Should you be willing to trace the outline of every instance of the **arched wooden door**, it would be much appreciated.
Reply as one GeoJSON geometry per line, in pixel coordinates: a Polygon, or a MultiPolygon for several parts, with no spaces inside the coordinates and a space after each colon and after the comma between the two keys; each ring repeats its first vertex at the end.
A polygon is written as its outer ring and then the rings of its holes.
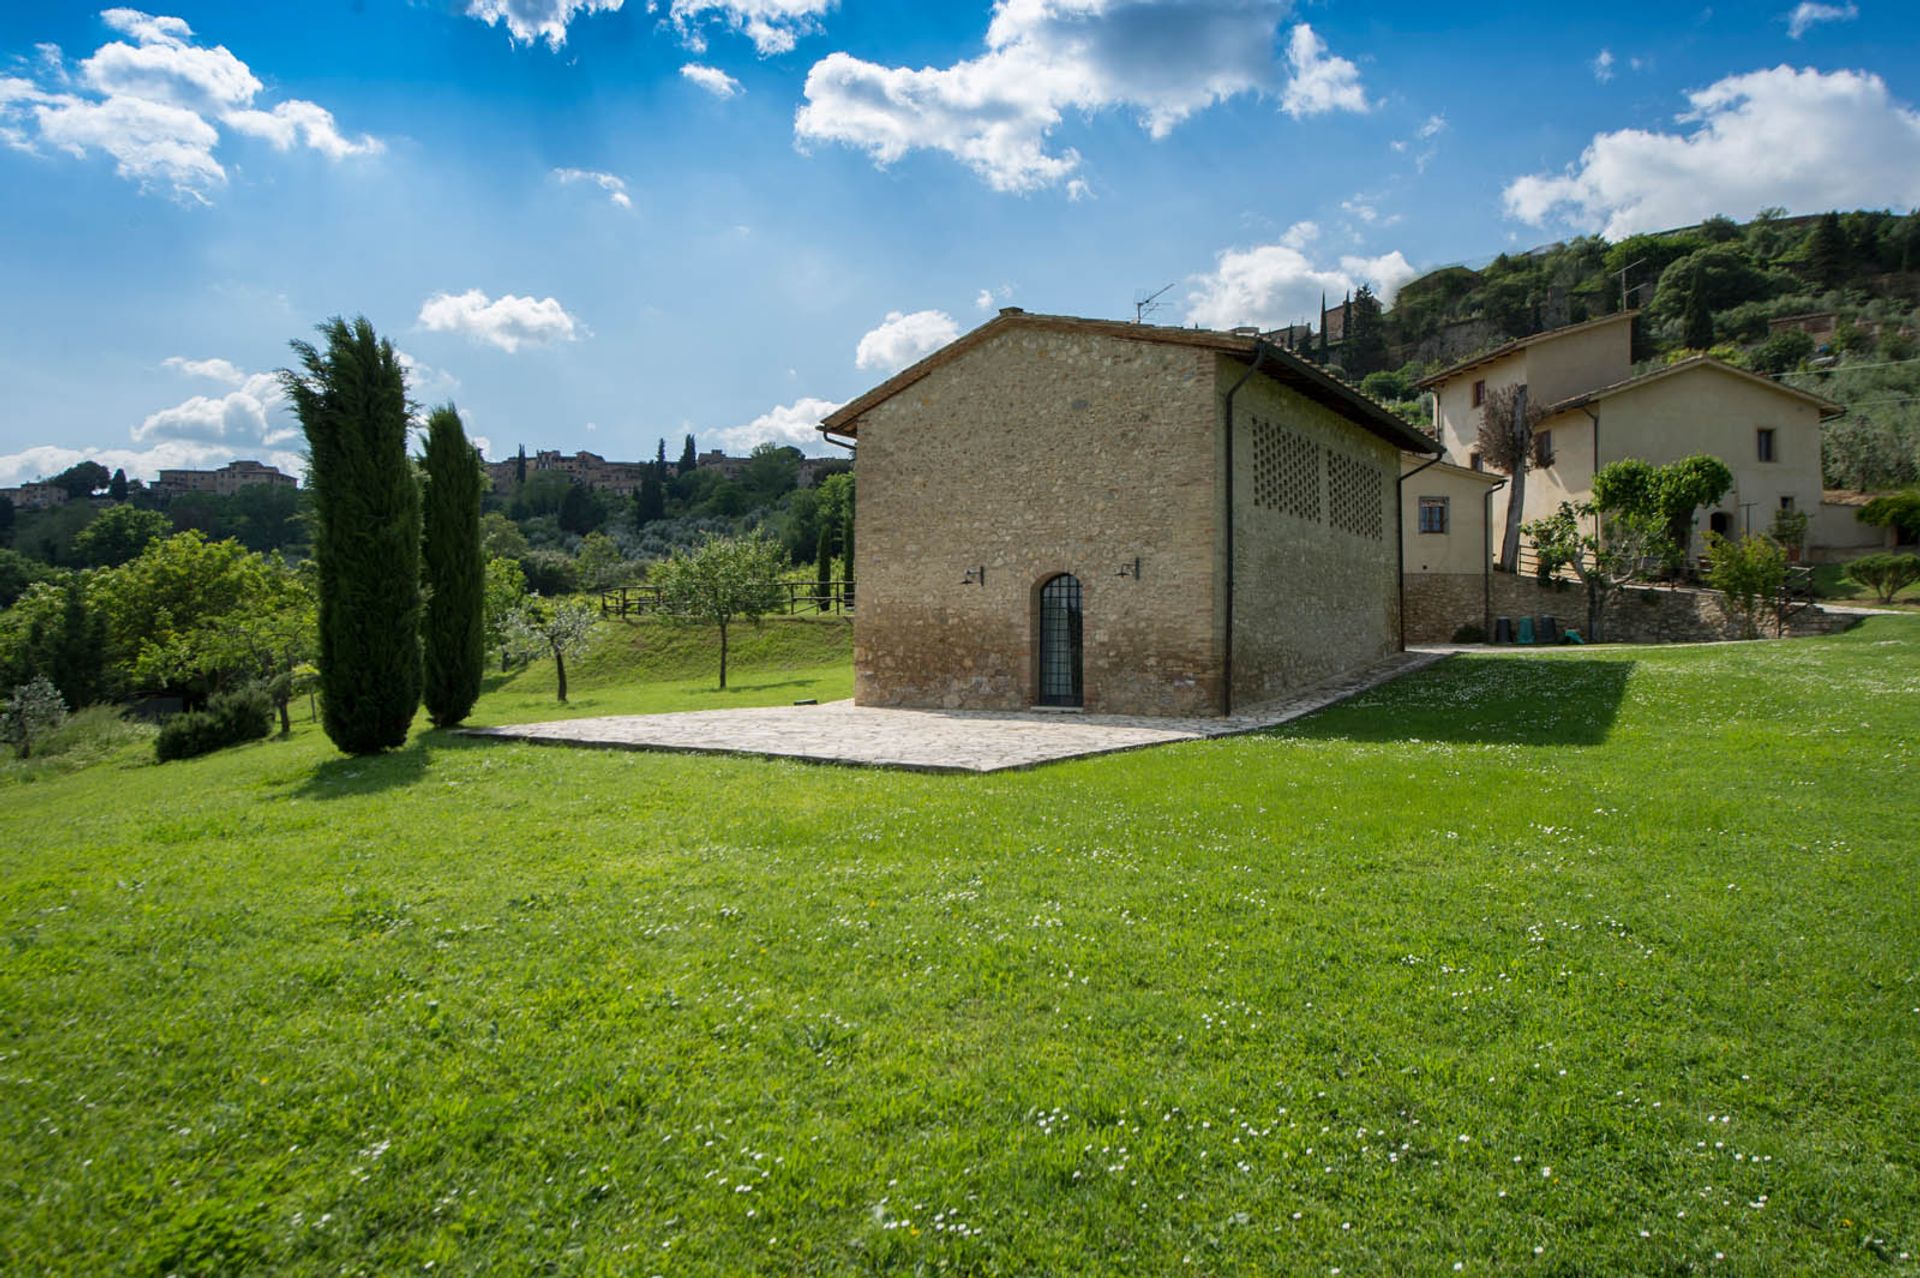
{"type": "Polygon", "coordinates": [[[1078,707],[1083,704],[1083,635],[1081,583],[1071,574],[1060,574],[1042,584],[1039,597],[1038,702],[1044,706],[1078,707]]]}

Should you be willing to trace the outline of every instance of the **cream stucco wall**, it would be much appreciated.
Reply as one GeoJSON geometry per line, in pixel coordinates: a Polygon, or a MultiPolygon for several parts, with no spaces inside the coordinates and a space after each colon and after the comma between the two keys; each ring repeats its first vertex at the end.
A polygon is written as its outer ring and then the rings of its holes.
{"type": "Polygon", "coordinates": [[[1842,559],[1896,548],[1897,530],[1862,523],[1858,517],[1861,505],[1823,502],[1813,514],[1808,533],[1810,557],[1818,559],[1842,559]]]}
{"type": "MultiPolygon", "coordinates": [[[[1662,465],[1699,452],[1721,458],[1733,473],[1734,486],[1716,509],[1727,513],[1734,534],[1768,531],[1783,496],[1792,497],[1798,509],[1812,516],[1819,510],[1822,494],[1819,412],[1813,404],[1705,363],[1611,396],[1592,406],[1599,415],[1599,449],[1601,465],[1631,457],[1662,465]],[[1756,431],[1774,429],[1775,461],[1759,461],[1756,431]]],[[[1708,528],[1712,510],[1700,513],[1699,528],[1708,528]]]]}
{"type": "Polygon", "coordinates": [[[1498,550],[1497,536],[1490,544],[1486,536],[1485,496],[1499,478],[1443,463],[1418,470],[1424,458],[1402,457],[1402,471],[1409,475],[1402,486],[1402,518],[1405,571],[1410,574],[1452,573],[1477,574],[1498,550]],[[1446,533],[1423,533],[1419,531],[1419,504],[1422,497],[1445,497],[1450,507],[1446,533]]]}
{"type": "MultiPolygon", "coordinates": [[[[1256,703],[1378,661],[1398,648],[1398,588],[1394,499],[1399,451],[1331,410],[1261,375],[1242,387],[1235,400],[1233,689],[1235,707],[1256,703]]],[[[1216,372],[1223,386],[1231,386],[1246,366],[1221,356],[1216,372]]]]}
{"type": "Polygon", "coordinates": [[[1631,317],[1624,314],[1601,323],[1537,341],[1513,353],[1470,368],[1435,387],[1435,422],[1450,461],[1465,466],[1473,453],[1481,422],[1481,410],[1473,404],[1473,386],[1482,381],[1489,392],[1505,385],[1526,383],[1531,404],[1554,404],[1591,390],[1626,380],[1631,374],[1631,317]]]}

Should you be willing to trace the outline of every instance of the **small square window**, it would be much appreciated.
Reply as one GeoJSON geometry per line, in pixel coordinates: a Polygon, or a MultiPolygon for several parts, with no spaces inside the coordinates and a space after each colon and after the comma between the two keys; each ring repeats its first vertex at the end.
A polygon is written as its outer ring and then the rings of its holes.
{"type": "Polygon", "coordinates": [[[1551,431],[1540,431],[1533,436],[1533,465],[1537,468],[1551,467],[1554,462],[1554,456],[1551,431]]]}
{"type": "Polygon", "coordinates": [[[1484,472],[1485,468],[1485,460],[1482,453],[1475,451],[1470,454],[1469,460],[1471,470],[1478,472],[1484,472]]]}
{"type": "Polygon", "coordinates": [[[1757,453],[1758,460],[1762,462],[1772,462],[1776,461],[1775,430],[1771,428],[1759,428],[1756,433],[1757,453]]]}
{"type": "Polygon", "coordinates": [[[1418,513],[1418,531],[1423,534],[1444,534],[1448,533],[1450,498],[1443,496],[1423,496],[1419,498],[1418,513]]]}
{"type": "Polygon", "coordinates": [[[1485,400],[1486,384],[1485,380],[1476,380],[1472,388],[1472,407],[1479,407],[1483,405],[1485,400]]]}
{"type": "Polygon", "coordinates": [[[1795,509],[1795,500],[1793,496],[1789,495],[1784,495],[1779,498],[1779,507],[1782,512],[1793,512],[1795,509]]]}

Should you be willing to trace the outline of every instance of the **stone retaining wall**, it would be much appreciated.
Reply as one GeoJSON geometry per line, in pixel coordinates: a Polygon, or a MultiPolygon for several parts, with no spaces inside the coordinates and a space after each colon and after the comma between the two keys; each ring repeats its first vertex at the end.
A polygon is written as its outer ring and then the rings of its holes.
{"type": "MultiPolygon", "coordinates": [[[[1577,584],[1543,583],[1532,577],[1495,572],[1487,580],[1476,574],[1409,574],[1405,581],[1408,644],[1448,642],[1462,625],[1485,626],[1485,592],[1491,587],[1492,617],[1552,616],[1565,628],[1587,631],[1586,594],[1577,584]]],[[[1721,594],[1712,590],[1636,587],[1620,591],[1609,604],[1604,629],[1606,641],[1640,643],[1717,641],[1742,638],[1740,621],[1726,609],[1721,594]]],[[[1788,621],[1788,636],[1827,634],[1849,627],[1857,618],[1813,608],[1800,611],[1788,621]]],[[[1762,635],[1773,637],[1771,617],[1762,619],[1762,635]]]]}

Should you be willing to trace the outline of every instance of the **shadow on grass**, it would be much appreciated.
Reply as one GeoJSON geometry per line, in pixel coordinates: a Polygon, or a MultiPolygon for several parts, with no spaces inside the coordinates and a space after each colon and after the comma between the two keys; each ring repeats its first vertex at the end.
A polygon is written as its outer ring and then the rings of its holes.
{"type": "Polygon", "coordinates": [[[414,784],[423,778],[431,765],[433,754],[440,750],[471,748],[471,743],[437,730],[416,733],[404,748],[376,755],[338,757],[318,764],[294,792],[298,797],[312,799],[334,799],[369,795],[414,784]]]}
{"type": "Polygon", "coordinates": [[[1603,744],[1617,718],[1635,662],[1600,658],[1484,657],[1451,660],[1280,729],[1278,734],[1299,739],[1336,739],[1383,742],[1420,740],[1471,744],[1510,744],[1540,746],[1589,746],[1603,744]]]}

